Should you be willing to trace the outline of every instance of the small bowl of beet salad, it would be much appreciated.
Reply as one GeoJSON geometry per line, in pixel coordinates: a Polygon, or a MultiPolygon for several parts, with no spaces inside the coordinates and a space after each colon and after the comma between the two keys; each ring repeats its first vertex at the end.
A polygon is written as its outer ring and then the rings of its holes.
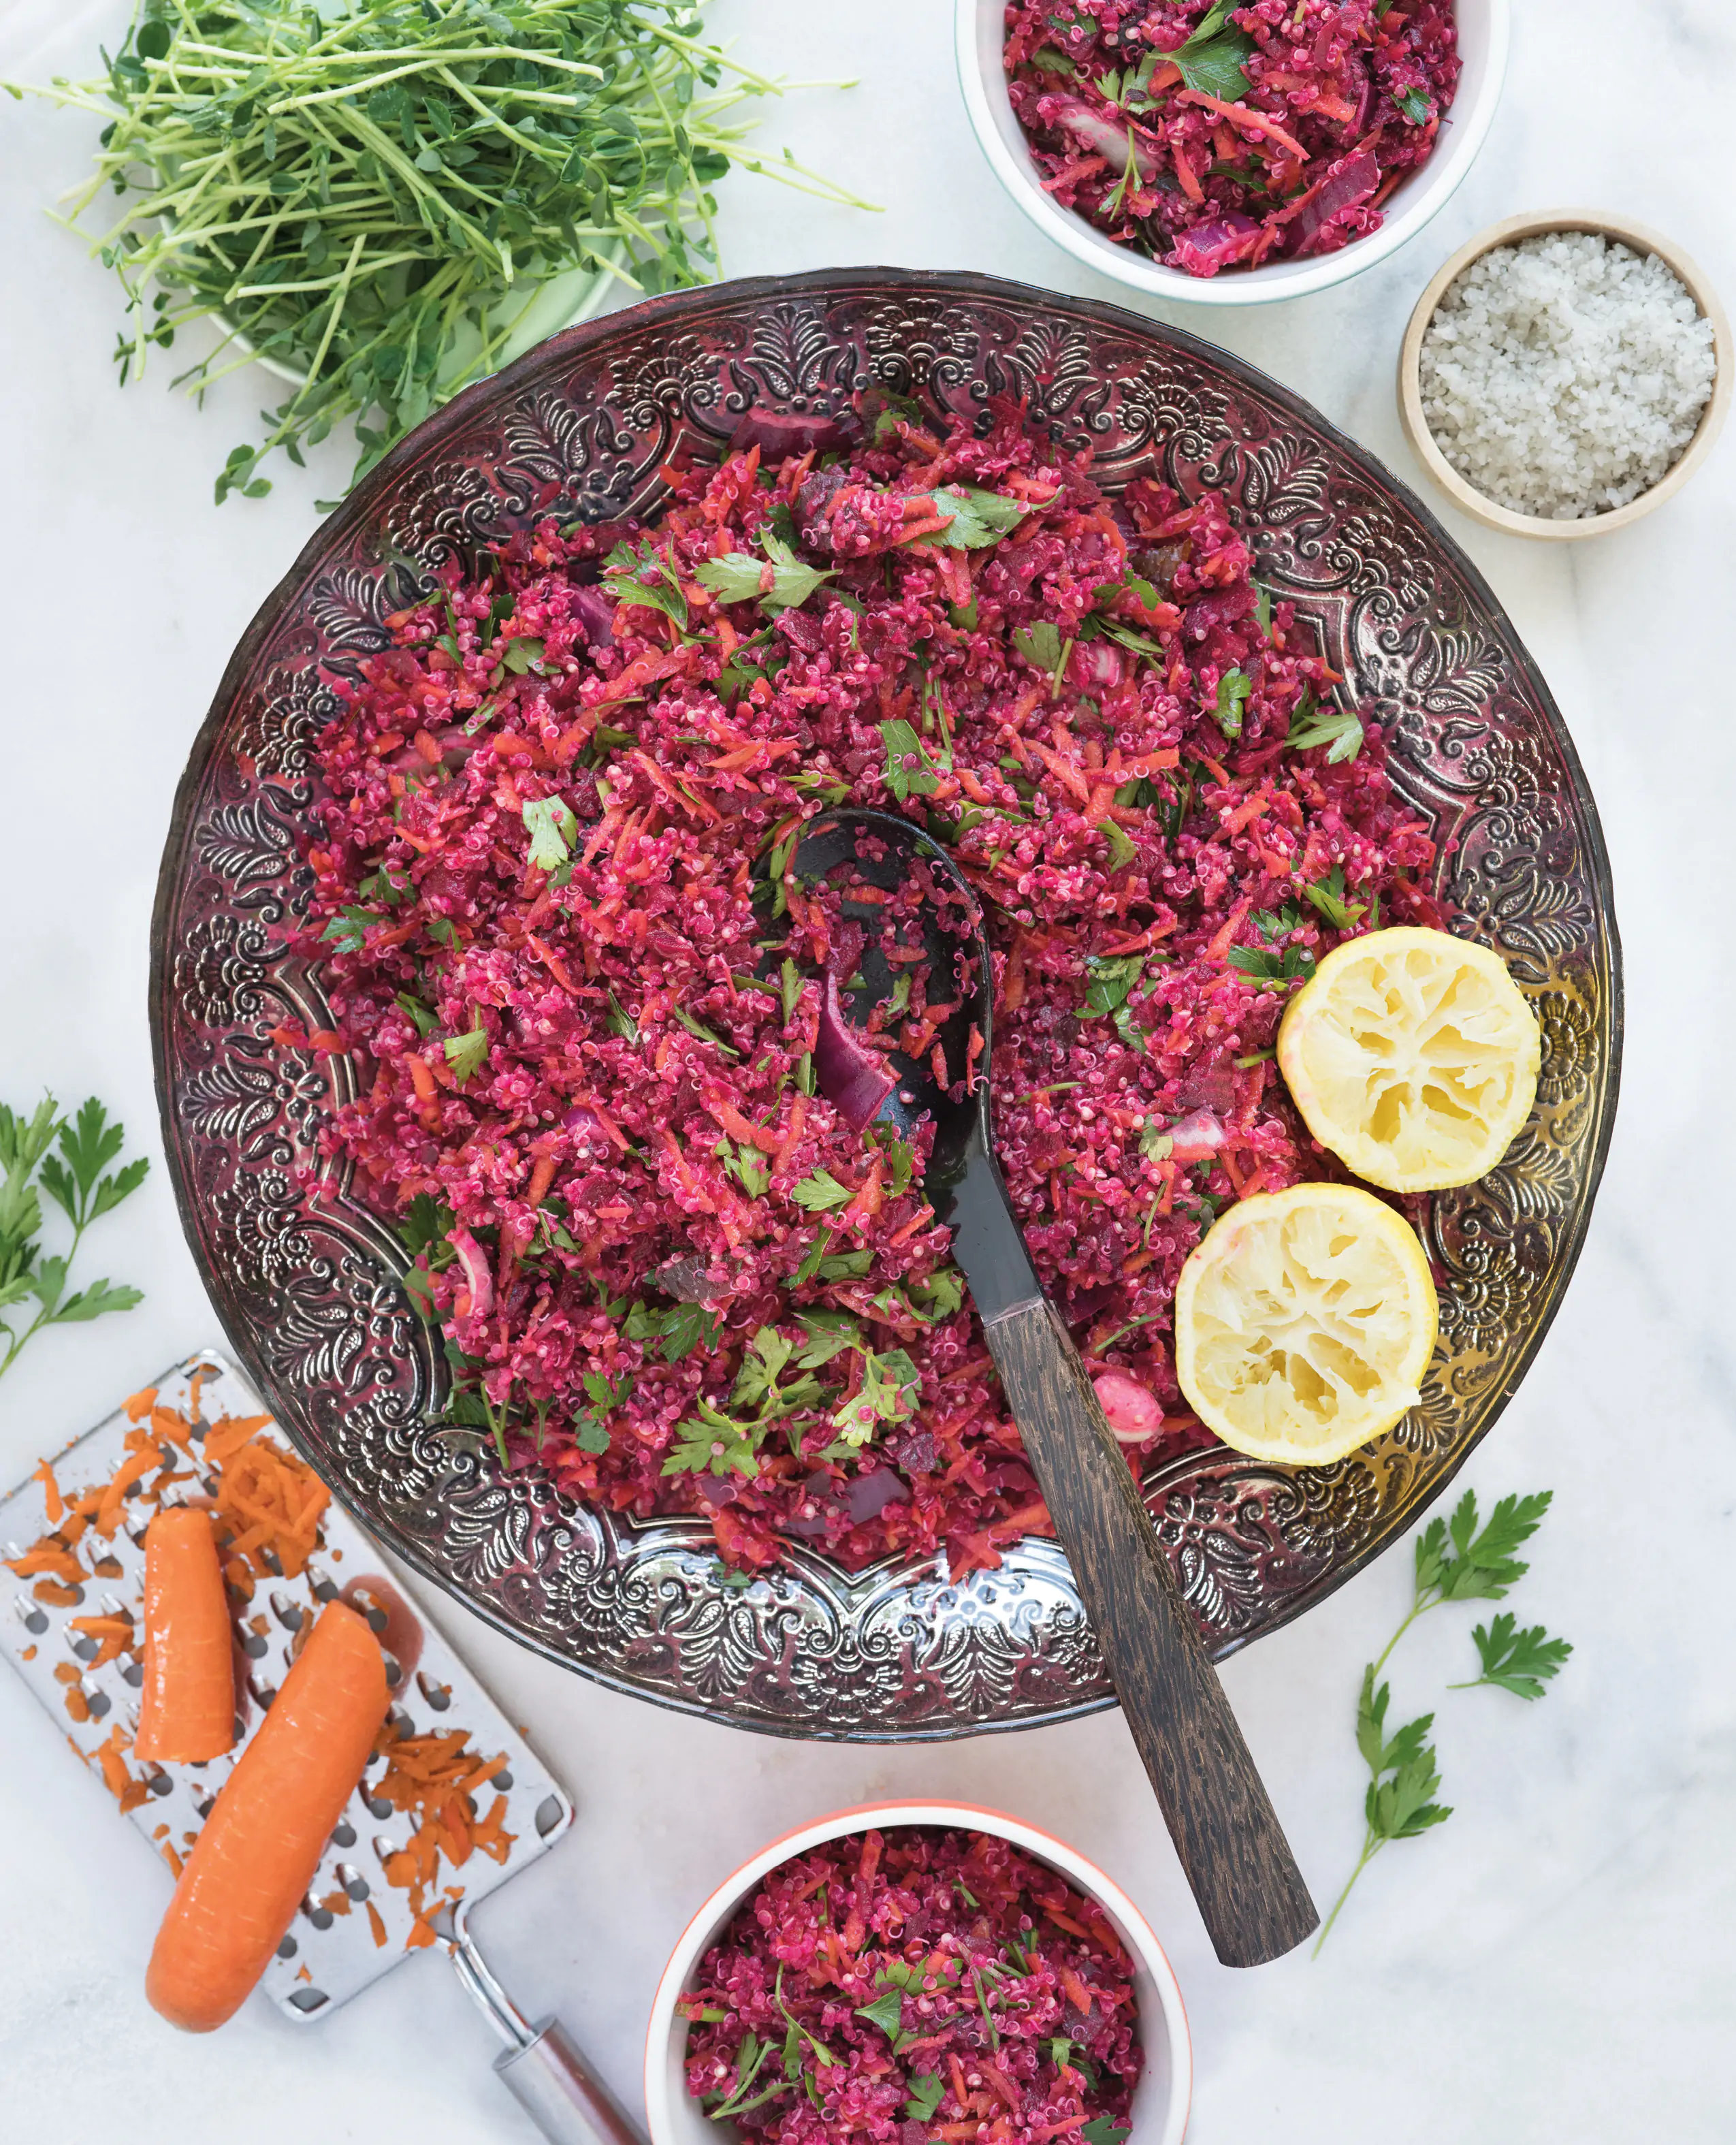
{"type": "Polygon", "coordinates": [[[968,117],[997,176],[1033,222],[1086,265],[1152,296],[1218,306],[1257,303],[1318,291],[1374,266],[1421,230],[1455,190],[1482,145],[1499,97],[1510,42],[1510,0],[955,0],[958,57],[968,117]]]}
{"type": "Polygon", "coordinates": [[[1173,1973],[1152,1930],[1126,1894],[1073,1849],[1018,1819],[966,1804],[893,1802],[838,1813],[772,1843],[710,1895],[678,1943],[653,2003],[644,2084],[652,2145],[714,2145],[719,2136],[781,2145],[1181,2145],[1191,2101],[1191,2061],[1185,2013],[1173,1973]]]}

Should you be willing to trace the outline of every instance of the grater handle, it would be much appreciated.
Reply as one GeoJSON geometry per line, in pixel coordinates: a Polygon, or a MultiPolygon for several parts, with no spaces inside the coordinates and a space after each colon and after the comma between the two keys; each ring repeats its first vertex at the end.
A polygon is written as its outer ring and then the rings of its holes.
{"type": "Polygon", "coordinates": [[[587,2065],[582,2054],[558,2020],[550,2018],[534,2026],[529,2043],[506,2051],[495,2059],[495,2069],[551,2145],[644,2145],[642,2136],[587,2065]]]}

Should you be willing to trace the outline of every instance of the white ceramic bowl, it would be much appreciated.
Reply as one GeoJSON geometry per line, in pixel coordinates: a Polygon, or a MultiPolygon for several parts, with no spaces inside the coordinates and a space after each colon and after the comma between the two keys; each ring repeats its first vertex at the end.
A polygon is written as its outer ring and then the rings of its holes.
{"type": "Polygon", "coordinates": [[[1083,217],[1060,207],[1046,193],[1010,102],[1002,66],[1005,0],[955,0],[956,51],[966,107],[974,131],[993,170],[1015,202],[1042,231],[1086,265],[1152,297],[1213,306],[1246,306],[1307,295],[1345,281],[1386,258],[1417,234],[1446,202],[1465,177],[1487,135],[1500,93],[1509,50],[1511,0],[1456,0],[1463,75],[1453,104],[1442,122],[1433,155],[1420,169],[1410,174],[1389,199],[1381,229],[1326,256],[1195,278],[1111,241],[1083,217]]]}
{"type": "Polygon", "coordinates": [[[882,1802],[837,1813],[774,1840],[718,1888],[697,1912],[675,1947],[654,1999],[646,2043],[644,2089],[651,2145],[719,2145],[719,2128],[687,2093],[684,2066],[687,2023],[676,2013],[677,1999],[696,1982],[699,1964],[754,1887],[781,1863],[829,1841],[873,1828],[927,1824],[1002,1836],[1098,1902],[1137,1964],[1136,1992],[1146,2066],[1134,2098],[1130,2145],[1181,2145],[1191,2104],[1192,2065],[1186,2018],[1176,1977],[1154,1933],[1128,1896],[1077,1851],[1035,1827],[1002,1813],[958,1802],[882,1802]]]}

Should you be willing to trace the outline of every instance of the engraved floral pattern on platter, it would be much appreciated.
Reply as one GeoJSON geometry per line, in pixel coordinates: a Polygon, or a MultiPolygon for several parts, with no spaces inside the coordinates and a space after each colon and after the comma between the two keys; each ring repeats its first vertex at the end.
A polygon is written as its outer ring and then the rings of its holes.
{"type": "Polygon", "coordinates": [[[928,1563],[848,1575],[801,1548],[781,1572],[726,1588],[702,1520],[636,1521],[573,1508],[539,1477],[502,1481],[480,1442],[437,1428],[438,1353],[404,1297],[390,1233],[316,1157],[318,1124],[351,1068],[268,1043],[286,1010],[321,1025],[319,984],[281,951],[306,884],[292,844],[313,741],[336,705],[331,684],[386,639],[382,622],[444,560],[550,513],[604,516],[653,502],[671,447],[714,453],[749,406],[826,412],[873,380],[974,420],[994,396],[1019,399],[1067,452],[1088,447],[1115,482],[1147,467],[1185,490],[1221,482],[1231,494],[1266,580],[1312,621],[1363,718],[1391,728],[1398,784],[1444,845],[1441,876],[1471,932],[1499,943],[1538,1008],[1546,1046],[1535,1122],[1490,1179],[1436,1201],[1426,1234],[1444,1274],[1442,1345],[1416,1412],[1377,1446],[1331,1469],[1293,1473],[1193,1452],[1155,1471],[1146,1494],[1185,1591],[1215,1648],[1228,1650],[1298,1613],[1404,1526],[1492,1421],[1555,1303],[1595,1185],[1619,1058],[1619,978],[1596,817],[1541,686],[1487,594],[1383,471],[1234,361],[1122,313],[964,279],[840,273],[769,292],[693,292],[563,335],[430,422],[319,535],[296,591],[261,620],[206,726],[212,747],[182,805],[167,868],[153,1002],[174,1170],[192,1232],[235,1341],[290,1431],[388,1543],[513,1634],[617,1688],[783,1734],[923,1737],[1053,1719],[1108,1702],[1099,1660],[1057,1545],[1033,1539],[955,1586],[928,1563]]]}

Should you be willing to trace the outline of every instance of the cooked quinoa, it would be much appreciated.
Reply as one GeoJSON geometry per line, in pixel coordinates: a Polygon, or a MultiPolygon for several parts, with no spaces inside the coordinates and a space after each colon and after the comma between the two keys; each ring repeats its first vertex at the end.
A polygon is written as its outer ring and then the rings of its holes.
{"type": "Polygon", "coordinates": [[[1540,519],[1578,520],[1624,506],[1662,480],[1689,445],[1714,386],[1714,330],[1667,263],[1594,233],[1564,231],[1541,235],[1482,254],[1449,287],[1426,330],[1420,355],[1420,383],[1425,419],[1444,455],[1462,477],[1501,507],[1540,519]]]}
{"type": "Polygon", "coordinates": [[[902,1826],[848,1837],[788,1860],[761,1881],[700,1965],[694,1989],[683,1998],[689,2091],[713,2117],[771,2145],[923,2145],[928,2139],[977,2137],[987,2145],[1049,2145],[1101,2120],[1100,2137],[1123,2134],[1142,2063],[1132,1959],[1098,1905],[1002,1838],[962,1831],[902,1826]]]}
{"type": "MultiPolygon", "coordinates": [[[[389,620],[394,645],[366,661],[317,749],[321,787],[305,849],[316,888],[298,944],[320,963],[336,1028],[313,1043],[355,1053],[361,1089],[323,1136],[418,1254],[411,1282],[456,1366],[455,1418],[580,1500],[634,1514],[702,1513],[731,1564],[764,1566],[800,1541],[856,1568],[888,1552],[942,1553],[957,1576],[1049,1523],[922,1177],[930,1135],[852,1123],[815,1077],[835,908],[791,868],[804,819],[843,804],[903,813],[945,839],[984,903],[994,968],[993,1092],[999,1159],[1037,1267],[1096,1371],[1133,1462],[1210,1442],[1175,1384],[1168,1324],[1180,1267],[1226,1202],[1336,1169],[1307,1138],[1271,1062],[1286,999],[1344,932],[1442,915],[1425,887],[1433,841],[1388,781],[1385,739],[1341,707],[1312,632],[1255,585],[1252,557],[1216,492],[1186,500],[1146,479],[1115,498],[1002,406],[974,436],[873,400],[839,422],[749,417],[724,461],[670,469],[666,507],[645,525],[541,526],[442,578],[436,594],[389,620]]],[[[869,1017],[874,1043],[923,1058],[947,1013],[920,974],[869,1017]]]]}

